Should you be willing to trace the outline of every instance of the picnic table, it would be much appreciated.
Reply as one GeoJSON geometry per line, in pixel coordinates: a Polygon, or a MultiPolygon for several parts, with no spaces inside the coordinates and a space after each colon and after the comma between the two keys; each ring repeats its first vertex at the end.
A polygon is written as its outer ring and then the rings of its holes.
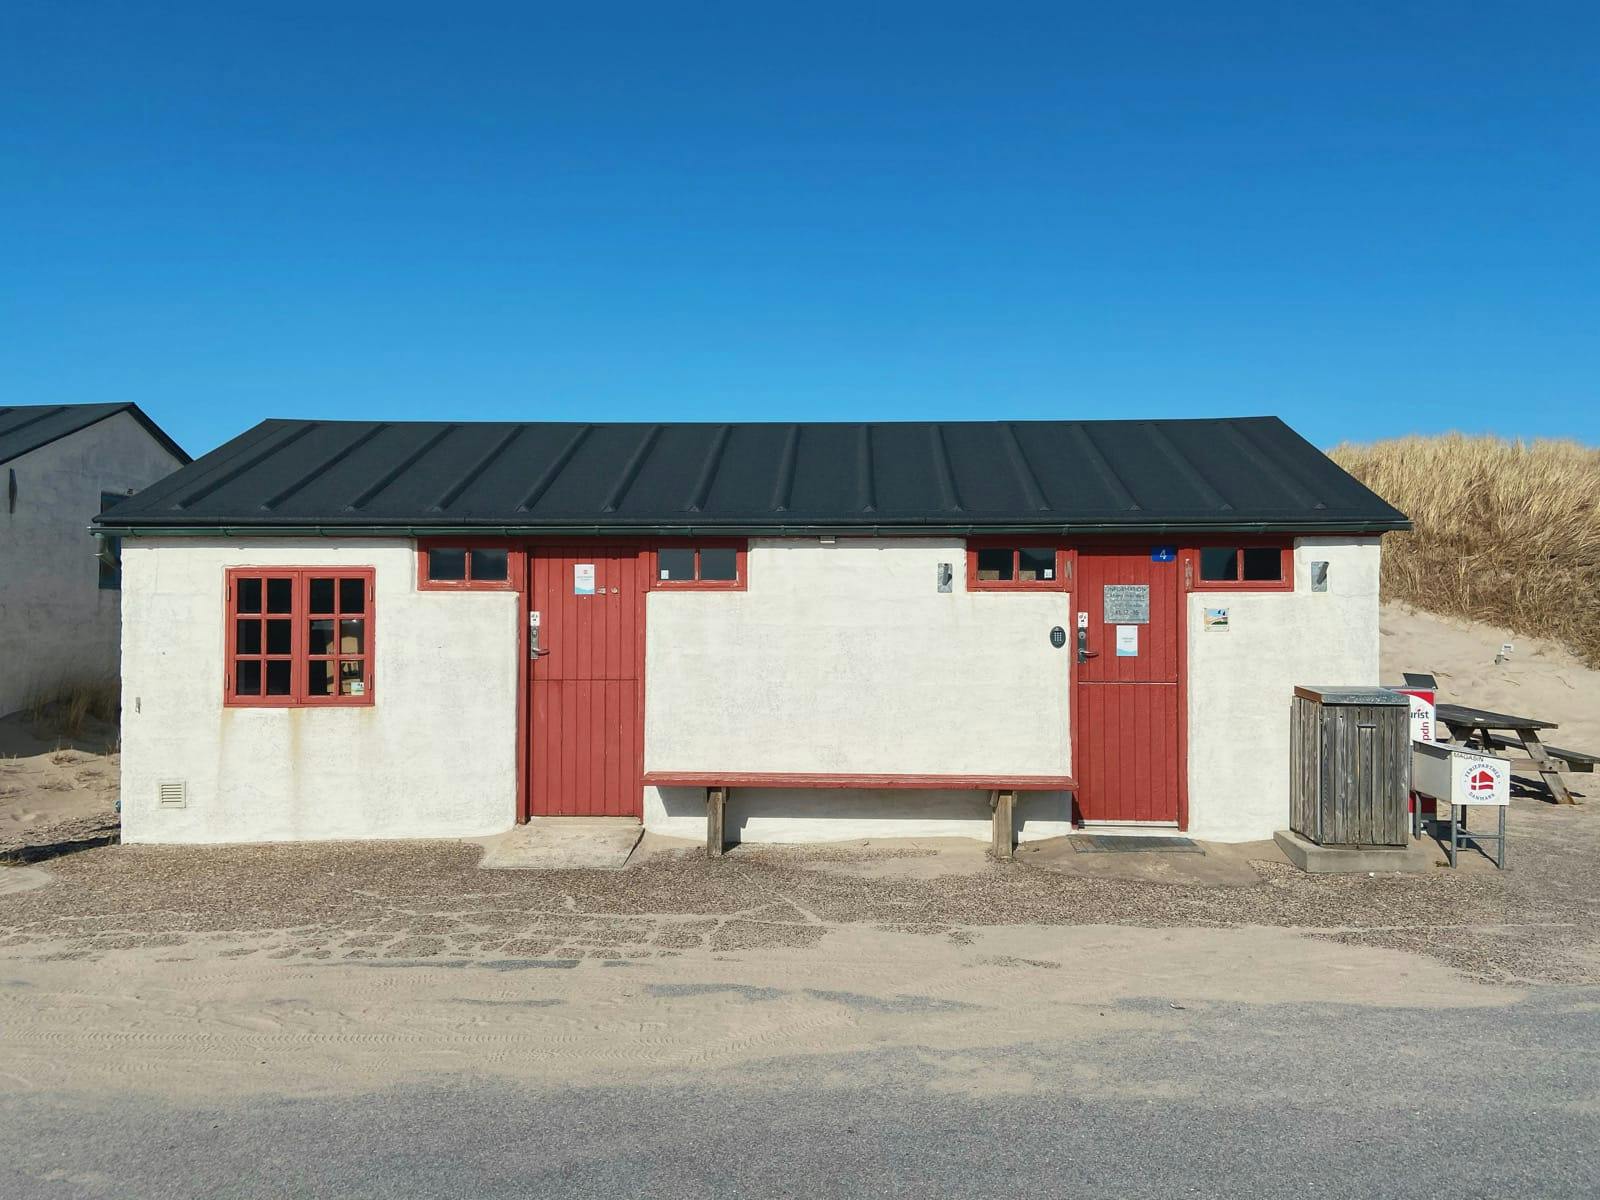
{"type": "MultiPolygon", "coordinates": [[[[1555,758],[1539,737],[1539,731],[1559,728],[1557,723],[1452,704],[1441,703],[1436,706],[1437,719],[1449,729],[1453,738],[1470,746],[1474,735],[1484,750],[1522,747],[1558,803],[1573,804],[1575,800],[1561,778],[1555,758]]],[[[1575,758],[1592,760],[1593,756],[1562,751],[1558,755],[1564,759],[1575,758]]]]}

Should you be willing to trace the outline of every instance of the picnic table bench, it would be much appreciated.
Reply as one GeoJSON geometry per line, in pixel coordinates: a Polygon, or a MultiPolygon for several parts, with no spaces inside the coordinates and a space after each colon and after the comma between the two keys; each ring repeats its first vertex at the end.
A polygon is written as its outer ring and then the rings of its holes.
{"type": "Polygon", "coordinates": [[[1597,757],[1567,750],[1556,753],[1542,742],[1538,731],[1559,728],[1558,724],[1532,718],[1457,705],[1440,703],[1436,707],[1437,719],[1449,729],[1453,738],[1469,746],[1475,736],[1482,749],[1501,748],[1522,749],[1532,761],[1536,769],[1558,804],[1574,804],[1575,800],[1561,778],[1557,759],[1568,765],[1578,760],[1588,764],[1573,769],[1592,770],[1597,757]]]}

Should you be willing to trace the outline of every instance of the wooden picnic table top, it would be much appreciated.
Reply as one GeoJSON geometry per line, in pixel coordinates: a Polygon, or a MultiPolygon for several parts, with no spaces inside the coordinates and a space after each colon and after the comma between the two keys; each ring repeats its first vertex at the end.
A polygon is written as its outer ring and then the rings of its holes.
{"type": "Polygon", "coordinates": [[[1453,704],[1439,703],[1436,707],[1437,718],[1448,726],[1468,727],[1485,730],[1534,730],[1559,728],[1558,723],[1549,722],[1453,704]]]}

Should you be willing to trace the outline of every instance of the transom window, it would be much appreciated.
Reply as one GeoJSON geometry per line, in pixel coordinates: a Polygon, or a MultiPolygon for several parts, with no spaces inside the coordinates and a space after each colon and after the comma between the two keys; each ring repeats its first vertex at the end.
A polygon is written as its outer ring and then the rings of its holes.
{"type": "Polygon", "coordinates": [[[1242,590],[1281,590],[1292,586],[1292,550],[1284,544],[1270,545],[1244,546],[1239,545],[1201,547],[1198,552],[1199,566],[1196,587],[1205,590],[1236,588],[1242,590]]]}
{"type": "Polygon", "coordinates": [[[1058,590],[1063,588],[1064,556],[1055,546],[992,542],[968,545],[968,585],[975,590],[991,590],[1017,588],[1034,588],[1058,590]]]}
{"type": "Polygon", "coordinates": [[[507,590],[513,587],[512,552],[506,548],[480,545],[444,544],[428,542],[419,546],[419,587],[426,589],[439,588],[454,588],[507,590]]]}
{"type": "Polygon", "coordinates": [[[372,703],[373,569],[283,568],[261,569],[241,568],[228,571],[227,582],[229,657],[224,681],[227,704],[253,706],[363,705],[372,703]]]}
{"type": "Polygon", "coordinates": [[[739,590],[744,587],[747,555],[746,544],[742,542],[707,542],[692,544],[665,545],[657,548],[653,556],[652,587],[657,589],[683,587],[730,590],[739,590]]]}

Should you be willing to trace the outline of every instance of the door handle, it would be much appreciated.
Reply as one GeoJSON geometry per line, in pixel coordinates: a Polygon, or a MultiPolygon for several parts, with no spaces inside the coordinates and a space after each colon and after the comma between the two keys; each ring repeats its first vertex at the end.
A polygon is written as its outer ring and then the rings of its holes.
{"type": "Polygon", "coordinates": [[[1080,614],[1077,628],[1076,651],[1077,662],[1082,663],[1091,658],[1098,657],[1100,652],[1088,650],[1088,632],[1086,619],[1086,614],[1080,614]]]}

